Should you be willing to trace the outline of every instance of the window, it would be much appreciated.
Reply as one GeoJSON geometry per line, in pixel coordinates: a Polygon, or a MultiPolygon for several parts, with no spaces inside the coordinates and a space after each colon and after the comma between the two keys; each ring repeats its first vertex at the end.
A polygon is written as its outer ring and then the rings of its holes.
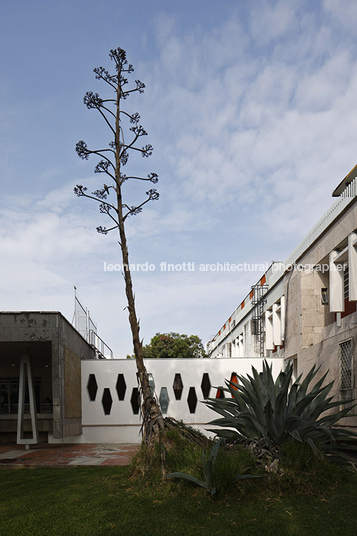
{"type": "Polygon", "coordinates": [[[170,400],[167,388],[165,387],[161,387],[159,399],[159,403],[163,414],[167,414],[168,409],[170,401],[170,400]]]}
{"type": "Polygon", "coordinates": [[[295,382],[298,377],[298,361],[296,357],[294,358],[293,359],[293,376],[295,382]]]}
{"type": "Polygon", "coordinates": [[[344,342],[339,345],[339,360],[340,382],[340,390],[348,390],[352,389],[352,342],[353,341],[349,340],[344,342]]]}
{"type": "Polygon", "coordinates": [[[244,357],[244,340],[243,331],[236,340],[237,344],[237,352],[236,357],[244,357]]]}
{"type": "Polygon", "coordinates": [[[340,386],[341,396],[343,400],[350,399],[352,398],[353,380],[353,367],[352,344],[352,340],[348,340],[339,344],[339,380],[340,386]]]}
{"type": "Polygon", "coordinates": [[[253,318],[251,321],[251,334],[254,335],[258,335],[259,333],[259,319],[257,318],[253,318]]]}
{"type": "MultiPolygon", "coordinates": [[[[2,378],[0,381],[0,414],[18,414],[19,383],[19,378],[2,378]]],[[[36,411],[43,413],[52,411],[52,403],[51,403],[48,411],[42,407],[47,405],[45,404],[41,404],[41,380],[34,379],[34,387],[36,406],[36,411]]],[[[29,399],[28,384],[26,379],[25,388],[25,413],[29,413],[29,399]]],[[[46,402],[46,398],[45,400],[42,402],[46,402]]]]}
{"type": "Polygon", "coordinates": [[[349,268],[347,264],[344,267],[344,298],[347,299],[349,298],[349,268]]]}
{"type": "Polygon", "coordinates": [[[349,266],[348,264],[344,264],[343,277],[343,288],[344,306],[344,310],[341,314],[341,318],[343,318],[351,314],[356,311],[356,302],[354,301],[350,301],[349,298],[350,288],[349,290],[350,284],[350,273],[349,266]]]}
{"type": "Polygon", "coordinates": [[[328,305],[328,289],[326,288],[321,288],[321,304],[324,305],[328,305]]]}

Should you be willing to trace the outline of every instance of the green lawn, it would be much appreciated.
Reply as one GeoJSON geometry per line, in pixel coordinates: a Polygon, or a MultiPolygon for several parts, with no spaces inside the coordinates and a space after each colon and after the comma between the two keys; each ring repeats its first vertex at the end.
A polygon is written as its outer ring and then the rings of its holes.
{"type": "Polygon", "coordinates": [[[146,479],[132,479],[130,467],[83,467],[77,468],[0,470],[0,536],[43,536],[76,535],[90,536],[111,535],[146,536],[157,535],[252,536],[257,535],[342,536],[357,536],[357,475],[346,473],[337,480],[332,479],[324,489],[314,493],[311,487],[294,491],[289,483],[280,483],[277,476],[271,486],[268,479],[242,482],[216,498],[212,498],[202,489],[181,481],[150,482],[146,479]]]}

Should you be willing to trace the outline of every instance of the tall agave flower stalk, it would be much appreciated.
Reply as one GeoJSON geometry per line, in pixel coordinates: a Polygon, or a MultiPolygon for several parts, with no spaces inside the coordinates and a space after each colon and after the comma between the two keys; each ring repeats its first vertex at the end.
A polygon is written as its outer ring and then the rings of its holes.
{"type": "Polygon", "coordinates": [[[275,382],[269,364],[264,360],[262,375],[252,366],[252,376],[237,376],[239,383],[233,383],[227,380],[225,390],[232,398],[206,400],[206,405],[222,417],[208,423],[222,428],[210,430],[221,437],[232,437],[236,439],[257,441],[264,447],[271,450],[289,440],[305,442],[315,451],[319,449],[330,456],[346,457],[341,451],[351,447],[352,443],[357,441],[357,433],[335,425],[343,418],[349,416],[354,405],[335,412],[329,411],[340,406],[341,401],[333,401],[333,397],[329,395],[334,382],[323,386],[328,372],[310,388],[311,383],[320,369],[314,366],[302,381],[302,374],[292,383],[293,366],[289,363],[285,370],[281,372],[275,382]]]}

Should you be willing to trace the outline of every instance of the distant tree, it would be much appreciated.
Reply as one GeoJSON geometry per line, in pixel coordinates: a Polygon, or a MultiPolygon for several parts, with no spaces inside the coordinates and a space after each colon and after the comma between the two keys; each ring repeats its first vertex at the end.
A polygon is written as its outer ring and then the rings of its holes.
{"type": "Polygon", "coordinates": [[[184,334],[181,335],[177,333],[172,332],[163,334],[157,333],[151,340],[150,344],[143,346],[143,358],[204,358],[209,356],[204,352],[204,348],[200,338],[195,335],[188,336],[184,334]]]}
{"type": "Polygon", "coordinates": [[[95,173],[104,173],[108,178],[109,185],[105,184],[90,194],[85,186],[79,184],[73,189],[77,196],[92,199],[99,203],[99,211],[107,215],[111,221],[111,227],[96,227],[99,233],[106,234],[110,231],[118,229],[119,235],[119,244],[121,249],[128,311],[137,368],[137,375],[142,397],[143,439],[149,442],[157,437],[164,428],[164,422],[160,408],[150,389],[148,375],[143,361],[142,346],[139,335],[139,322],[137,317],[130,268],[125,224],[128,217],[139,214],[147,203],[158,199],[159,195],[155,188],[149,188],[143,201],[133,205],[123,200],[123,187],[130,181],[144,181],[151,184],[158,183],[158,174],[150,173],[145,177],[124,174],[121,169],[128,163],[129,155],[135,153],[149,158],[153,150],[150,144],[139,146],[140,137],[148,135],[140,123],[139,113],[130,113],[122,108],[122,102],[135,92],[143,93],[145,86],[141,81],[135,79],[135,86],[129,89],[127,76],[134,71],[133,66],[127,62],[126,53],[122,48],[110,50],[109,56],[115,65],[115,74],[110,74],[104,67],[94,68],[95,78],[104,81],[109,87],[113,97],[102,99],[98,93],[87,92],[84,97],[84,103],[88,109],[96,109],[104,120],[111,134],[111,140],[105,149],[89,149],[83,139],[76,144],[76,152],[81,159],[87,160],[90,154],[100,158],[95,168],[95,173]]]}

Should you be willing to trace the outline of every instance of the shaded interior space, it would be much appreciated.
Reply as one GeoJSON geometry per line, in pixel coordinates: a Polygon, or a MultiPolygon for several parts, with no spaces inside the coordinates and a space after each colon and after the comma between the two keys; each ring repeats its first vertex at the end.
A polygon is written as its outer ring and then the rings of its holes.
{"type": "MultiPolygon", "coordinates": [[[[19,391],[20,359],[22,355],[30,355],[32,371],[34,382],[35,401],[40,442],[47,441],[48,437],[48,432],[52,432],[53,424],[52,363],[52,357],[51,342],[47,341],[5,342],[0,343],[0,443],[16,443],[19,391]]],[[[26,378],[25,395],[25,420],[24,433],[32,436],[29,406],[29,396],[28,383],[26,378]]]]}

